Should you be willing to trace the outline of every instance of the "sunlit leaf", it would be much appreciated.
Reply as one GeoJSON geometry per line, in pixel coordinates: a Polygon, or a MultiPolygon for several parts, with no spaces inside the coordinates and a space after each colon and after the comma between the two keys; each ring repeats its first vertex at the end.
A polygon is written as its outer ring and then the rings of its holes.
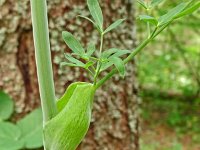
{"type": "Polygon", "coordinates": [[[66,31],[63,31],[62,34],[63,39],[68,46],[74,53],[79,55],[83,55],[85,52],[83,48],[77,39],[70,33],[66,31]]]}
{"type": "Polygon", "coordinates": [[[87,4],[91,14],[97,25],[100,27],[101,31],[103,31],[103,16],[102,11],[99,4],[98,0],[87,0],[87,4]]]}
{"type": "Polygon", "coordinates": [[[120,19],[116,21],[109,26],[104,32],[104,34],[114,29],[120,25],[120,24],[126,20],[127,19],[120,19]]]}

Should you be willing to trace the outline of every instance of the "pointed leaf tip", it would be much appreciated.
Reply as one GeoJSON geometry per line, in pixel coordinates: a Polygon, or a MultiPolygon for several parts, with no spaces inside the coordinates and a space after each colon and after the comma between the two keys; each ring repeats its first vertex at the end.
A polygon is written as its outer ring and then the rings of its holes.
{"type": "Polygon", "coordinates": [[[78,40],[69,32],[67,31],[63,31],[62,34],[63,39],[68,46],[75,54],[79,55],[83,55],[85,52],[82,46],[78,40]]]}
{"type": "Polygon", "coordinates": [[[120,25],[120,24],[126,20],[127,19],[119,19],[117,20],[108,27],[104,32],[104,34],[114,29],[120,25]]]}
{"type": "Polygon", "coordinates": [[[101,30],[102,32],[103,30],[103,16],[101,8],[99,4],[98,0],[87,0],[87,4],[91,14],[96,23],[99,27],[101,30]]]}

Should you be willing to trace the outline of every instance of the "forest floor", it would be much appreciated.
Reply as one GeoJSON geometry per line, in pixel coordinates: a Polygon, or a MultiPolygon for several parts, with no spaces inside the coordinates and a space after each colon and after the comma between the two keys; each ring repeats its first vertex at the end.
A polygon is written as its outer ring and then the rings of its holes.
{"type": "MultiPolygon", "coordinates": [[[[199,130],[200,124],[199,110],[196,104],[191,104],[188,109],[189,109],[190,113],[182,105],[180,108],[180,102],[175,101],[169,105],[167,105],[167,100],[164,101],[159,99],[154,101],[145,99],[147,101],[143,101],[142,111],[141,132],[141,150],[200,150],[200,134],[199,130]],[[179,105],[175,107],[179,109],[174,109],[175,105],[179,105]],[[163,102],[157,102],[161,100],[163,102]],[[183,113],[187,111],[187,114],[183,113]],[[186,118],[184,117],[189,116],[186,118]]],[[[184,104],[187,105],[189,104],[184,104]]]]}
{"type": "Polygon", "coordinates": [[[196,135],[189,134],[177,135],[177,133],[168,127],[163,125],[158,126],[150,127],[148,122],[144,122],[142,126],[143,129],[141,130],[143,131],[141,135],[141,150],[200,150],[200,144],[197,142],[193,141],[193,136],[195,136],[196,135]]]}

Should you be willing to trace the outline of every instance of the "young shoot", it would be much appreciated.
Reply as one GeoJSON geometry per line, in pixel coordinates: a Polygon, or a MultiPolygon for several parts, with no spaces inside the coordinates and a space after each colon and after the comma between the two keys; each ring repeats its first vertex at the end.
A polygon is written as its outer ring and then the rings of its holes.
{"type": "MultiPolygon", "coordinates": [[[[62,34],[63,39],[67,45],[71,49],[71,53],[66,53],[65,57],[67,61],[60,64],[63,66],[82,67],[92,76],[92,83],[80,82],[72,83],[67,89],[63,96],[56,102],[54,101],[55,95],[53,80],[53,76],[50,57],[50,50],[47,23],[46,0],[31,0],[33,25],[36,53],[37,66],[43,113],[44,123],[44,127],[43,131],[44,135],[44,146],[46,150],[59,150],[64,149],[71,150],[75,150],[86,134],[91,120],[91,115],[94,95],[96,90],[117,73],[119,73],[121,77],[125,77],[125,65],[130,61],[156,37],[175,20],[179,18],[192,13],[200,7],[200,3],[193,0],[189,2],[184,2],[179,4],[161,16],[155,16],[148,14],[140,15],[138,18],[148,24],[149,34],[146,39],[133,50],[124,50],[114,47],[107,49],[104,48],[104,36],[109,32],[116,28],[126,20],[124,19],[119,19],[104,29],[104,20],[101,8],[97,0],[87,0],[87,4],[92,18],[85,16],[78,16],[91,22],[99,34],[100,47],[98,49],[96,45],[90,44],[85,49],[80,42],[68,31],[63,31],[62,34]],[[107,70],[109,68],[112,70],[102,78],[99,77],[100,73],[107,70]],[[123,60],[124,55],[129,55],[123,60]],[[98,55],[95,55],[95,51],[98,51],[98,55]]],[[[162,0],[156,0],[148,1],[138,0],[138,2],[143,8],[148,10],[158,5],[164,1],[162,0]]]]}

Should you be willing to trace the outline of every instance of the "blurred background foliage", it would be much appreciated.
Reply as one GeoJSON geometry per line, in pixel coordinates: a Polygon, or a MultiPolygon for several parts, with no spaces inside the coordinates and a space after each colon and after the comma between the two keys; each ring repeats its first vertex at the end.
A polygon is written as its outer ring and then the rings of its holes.
{"type": "MultiPolygon", "coordinates": [[[[142,150],[199,150],[200,148],[199,142],[200,142],[200,89],[200,29],[199,31],[200,23],[200,11],[198,11],[192,15],[188,16],[184,19],[180,19],[174,23],[157,38],[141,53],[137,56],[136,61],[138,69],[138,78],[141,89],[139,93],[143,101],[142,106],[142,123],[141,142],[142,150]]],[[[165,13],[162,8],[168,8],[173,7],[181,1],[169,1],[164,0],[157,8],[147,11],[138,5],[136,13],[141,14],[150,14],[156,16],[165,13]]],[[[138,20],[137,23],[138,43],[147,36],[146,24],[138,20]]]]}

